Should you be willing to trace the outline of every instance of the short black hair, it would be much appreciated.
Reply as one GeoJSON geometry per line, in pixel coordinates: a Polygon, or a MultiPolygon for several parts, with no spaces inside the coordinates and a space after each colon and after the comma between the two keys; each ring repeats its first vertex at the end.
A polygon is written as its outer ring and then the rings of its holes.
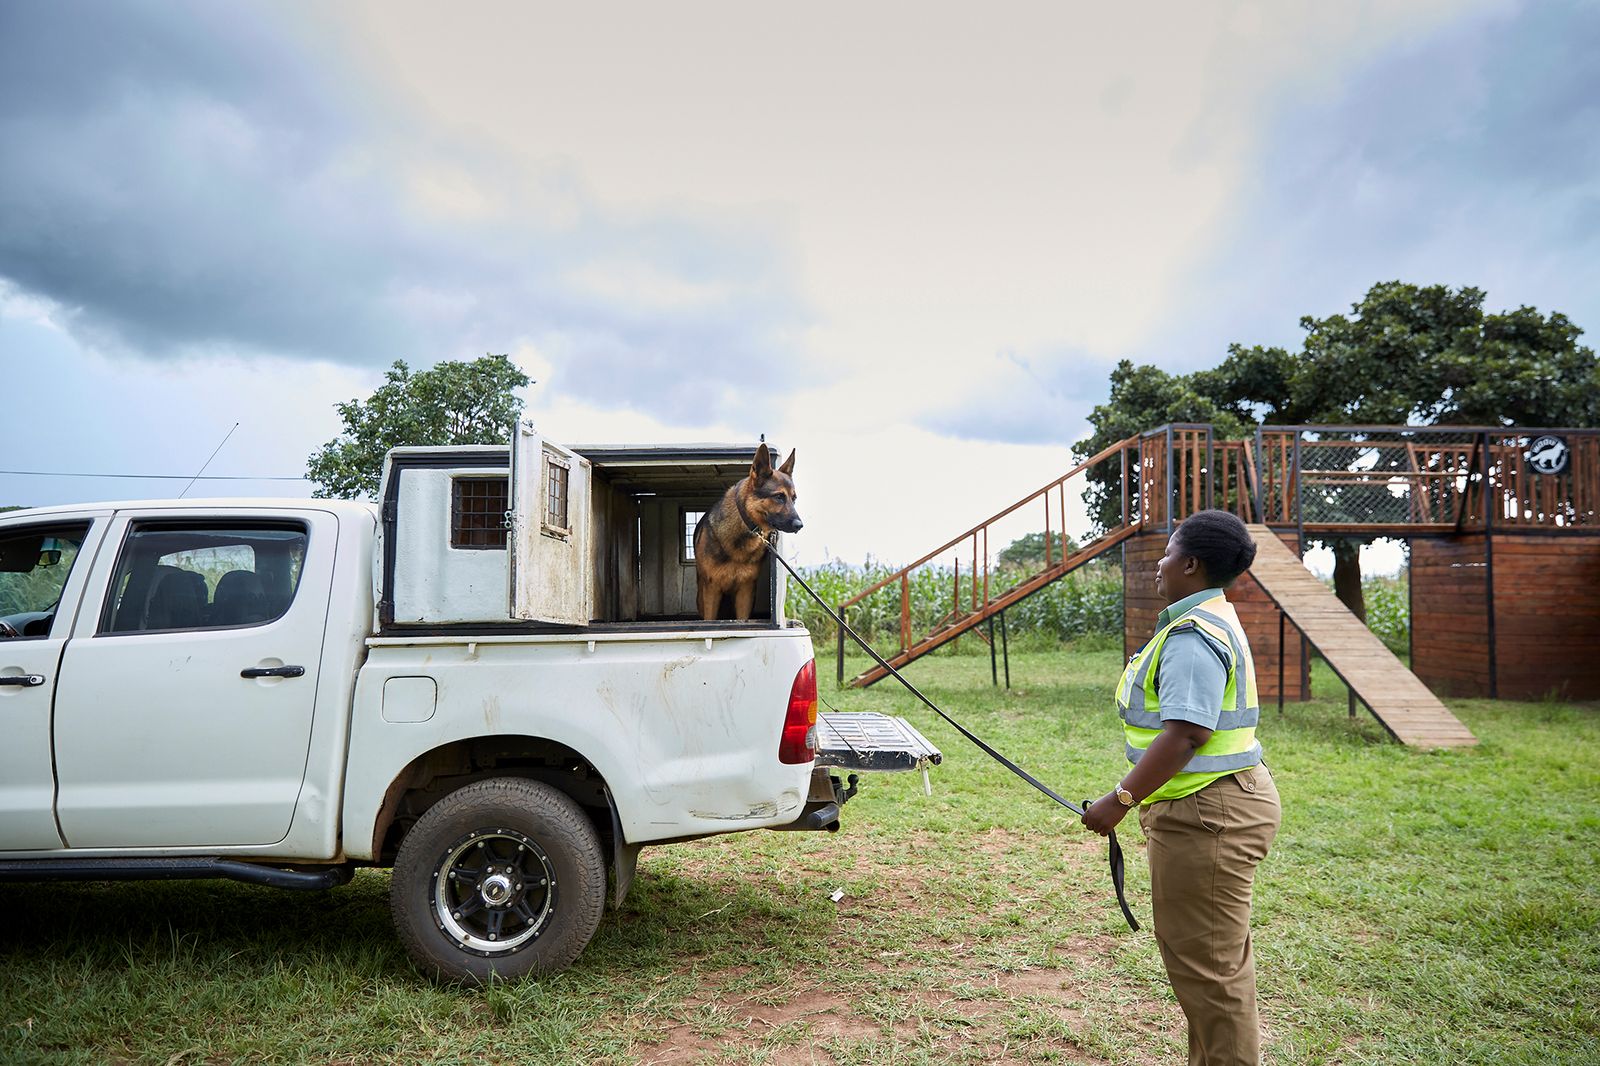
{"type": "Polygon", "coordinates": [[[1181,553],[1196,558],[1204,566],[1208,579],[1216,586],[1227,587],[1242,573],[1248,569],[1256,556],[1257,548],[1253,538],[1243,522],[1231,512],[1213,509],[1198,511],[1182,521],[1174,533],[1181,553]]]}

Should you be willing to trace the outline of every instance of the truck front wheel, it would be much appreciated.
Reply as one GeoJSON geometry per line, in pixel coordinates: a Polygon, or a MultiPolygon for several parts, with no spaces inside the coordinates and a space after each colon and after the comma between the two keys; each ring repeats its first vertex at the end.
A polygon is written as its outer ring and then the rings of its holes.
{"type": "Polygon", "coordinates": [[[415,963],[443,980],[484,983],[492,976],[508,979],[562,970],[579,956],[598,927],[604,907],[605,867],[601,843],[592,823],[574,801],[552,786],[526,779],[506,777],[480,781],[453,792],[427,810],[402,841],[393,870],[390,906],[399,934],[415,963]]]}

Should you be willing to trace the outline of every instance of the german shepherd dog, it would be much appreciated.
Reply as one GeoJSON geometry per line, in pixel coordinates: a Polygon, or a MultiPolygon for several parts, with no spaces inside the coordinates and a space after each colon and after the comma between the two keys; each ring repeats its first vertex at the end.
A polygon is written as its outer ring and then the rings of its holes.
{"type": "Polygon", "coordinates": [[[759,574],[772,531],[797,532],[804,526],[795,508],[796,494],[792,477],[796,455],[793,450],[782,465],[774,470],[767,445],[763,442],[756,451],[749,474],[734,485],[698,520],[693,537],[697,583],[697,603],[703,621],[717,620],[724,597],[731,593],[735,620],[748,621],[752,611],[759,574]]]}

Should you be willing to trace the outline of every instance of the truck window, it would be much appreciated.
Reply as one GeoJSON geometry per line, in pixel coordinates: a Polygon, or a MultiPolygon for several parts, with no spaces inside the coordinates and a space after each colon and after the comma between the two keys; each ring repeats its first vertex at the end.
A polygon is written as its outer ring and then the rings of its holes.
{"type": "Polygon", "coordinates": [[[233,523],[216,525],[151,523],[133,525],[124,544],[109,601],[99,631],[103,634],[253,626],[271,622],[286,613],[298,586],[307,543],[307,532],[301,525],[248,527],[233,523]]]}
{"type": "Polygon", "coordinates": [[[61,595],[88,528],[87,523],[64,527],[35,527],[8,530],[0,534],[0,623],[0,636],[14,631],[19,639],[47,637],[61,595]]]}

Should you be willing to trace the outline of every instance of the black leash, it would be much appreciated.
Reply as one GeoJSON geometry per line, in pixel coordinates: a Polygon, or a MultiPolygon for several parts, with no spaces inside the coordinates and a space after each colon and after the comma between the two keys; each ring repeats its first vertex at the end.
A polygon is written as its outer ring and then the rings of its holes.
{"type": "MultiPolygon", "coordinates": [[[[760,538],[771,554],[844,632],[848,634],[878,665],[886,670],[913,695],[981,750],[1056,803],[1081,817],[1091,801],[1085,800],[1082,807],[1073,804],[994,748],[945,712],[922,693],[885,660],[831,608],[782,556],[769,541],[752,528],[751,532],[760,538]]],[[[1109,833],[1109,865],[1117,901],[1131,929],[1137,931],[1140,927],[1127,902],[1125,895],[1125,867],[1123,853],[1114,830],[1109,833]]]]}

